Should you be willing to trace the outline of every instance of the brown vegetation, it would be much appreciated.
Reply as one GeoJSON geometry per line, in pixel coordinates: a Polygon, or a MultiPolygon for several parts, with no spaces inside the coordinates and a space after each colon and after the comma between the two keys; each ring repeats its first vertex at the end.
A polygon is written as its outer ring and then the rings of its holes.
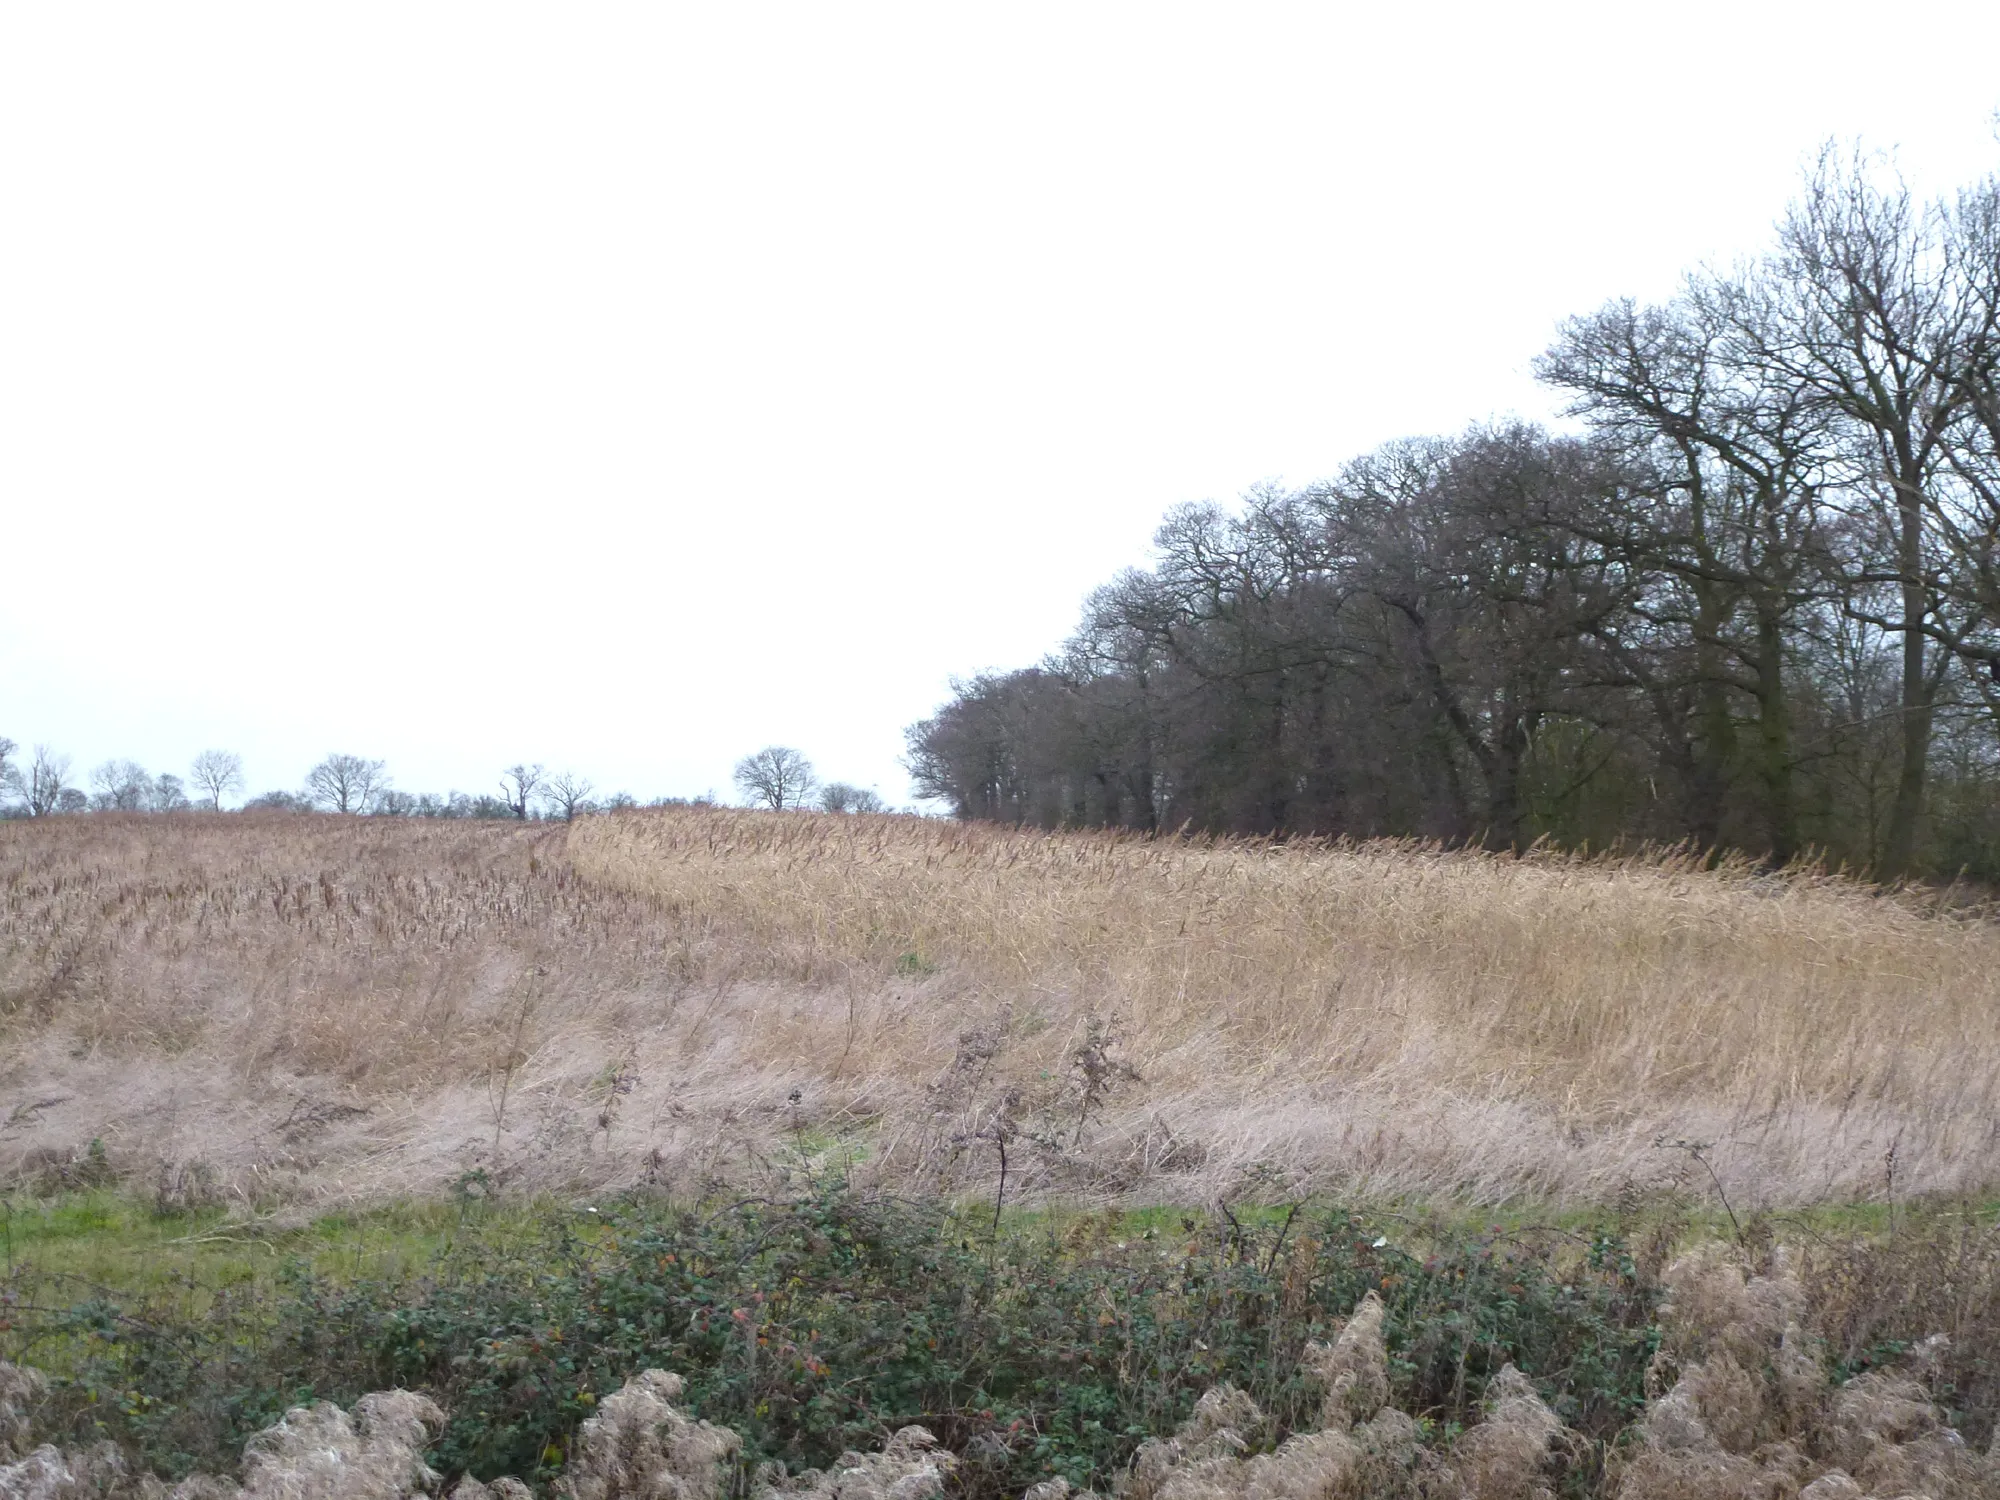
{"type": "Polygon", "coordinates": [[[891,819],[673,808],[538,825],[283,816],[98,817],[0,824],[0,1175],[70,1185],[122,1174],[178,1205],[221,1193],[256,1202],[360,1200],[410,1192],[677,1186],[742,1175],[782,1151],[840,1160],[881,1181],[991,1194],[1007,1161],[1008,1194],[1167,1199],[1323,1190],[1585,1200],[1716,1178],[1734,1206],[1971,1188],[2000,1179],[2000,929],[1985,917],[1819,875],[1703,869],[1678,859],[1514,858],[1399,844],[1188,843],[891,819]]]}

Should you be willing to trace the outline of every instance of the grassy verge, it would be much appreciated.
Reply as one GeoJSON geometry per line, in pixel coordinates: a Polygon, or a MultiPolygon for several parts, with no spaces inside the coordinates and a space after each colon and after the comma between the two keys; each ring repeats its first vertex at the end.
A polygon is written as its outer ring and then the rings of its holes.
{"type": "MultiPolygon", "coordinates": [[[[406,1275],[474,1245],[490,1248],[531,1245],[559,1220],[587,1240],[607,1205],[646,1201],[608,1198],[595,1205],[561,1199],[409,1200],[321,1216],[305,1224],[246,1218],[217,1206],[190,1212],[160,1212],[150,1199],[114,1188],[41,1197],[0,1197],[0,1261],[11,1275],[21,1265],[56,1271],[104,1294],[148,1300],[183,1295],[193,1315],[216,1290],[250,1285],[275,1286],[286,1268],[302,1263],[333,1279],[406,1275]]],[[[1650,1205],[1619,1215],[1603,1209],[1525,1205],[1472,1210],[1455,1205],[1380,1203],[1356,1210],[1356,1222],[1419,1252],[1484,1235],[1495,1238],[1542,1233],[1586,1238],[1608,1230],[1631,1242],[1664,1240],[1672,1247],[1746,1234],[1812,1242],[1888,1238],[1901,1220],[1929,1223],[1944,1211],[1982,1225],[2000,1224],[2000,1199],[1953,1199],[1897,1209],[1882,1202],[1828,1204],[1734,1220],[1719,1206],[1676,1202],[1650,1205]]],[[[1156,1206],[1098,1212],[1055,1208],[1005,1209],[1001,1233],[1073,1235],[1081,1225],[1115,1240],[1178,1233],[1184,1223],[1228,1227],[1215,1212],[1156,1206]]],[[[1243,1226],[1269,1234],[1292,1213],[1290,1206],[1248,1205],[1231,1210],[1243,1226]]],[[[990,1208],[964,1204],[953,1219],[984,1243],[991,1235],[990,1208]]]]}
{"type": "Polygon", "coordinates": [[[0,1251],[11,1279],[29,1277],[70,1302],[101,1295],[156,1307],[172,1304],[184,1317],[203,1317],[216,1297],[249,1288],[266,1293],[300,1268],[334,1281],[405,1277],[472,1244],[495,1247],[529,1239],[570,1209],[551,1200],[525,1201],[479,1208],[439,1201],[415,1201],[320,1217],[307,1225],[283,1227],[216,1209],[163,1214],[142,1198],[113,1189],[48,1197],[0,1200],[0,1251]]]}

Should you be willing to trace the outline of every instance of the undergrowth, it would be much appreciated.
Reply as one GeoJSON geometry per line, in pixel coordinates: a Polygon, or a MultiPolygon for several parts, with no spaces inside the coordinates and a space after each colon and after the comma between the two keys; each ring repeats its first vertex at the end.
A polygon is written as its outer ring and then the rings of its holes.
{"type": "Polygon", "coordinates": [[[1565,1423],[1606,1444],[1644,1407],[1644,1372],[1657,1344],[1657,1290],[1617,1235],[1483,1233],[1422,1252],[1401,1248],[1341,1209],[1171,1218],[1142,1229],[1115,1215],[1013,1224],[990,1236],[991,1218],[820,1183],[798,1194],[699,1211],[634,1198],[584,1217],[550,1211],[527,1232],[451,1237],[424,1260],[359,1262],[347,1273],[295,1253],[272,1275],[209,1288],[199,1309],[169,1291],[65,1300],[54,1268],[19,1258],[8,1275],[0,1349],[57,1377],[40,1425],[59,1442],[109,1435],[155,1472],[228,1471],[248,1436],[308,1397],[346,1402],[387,1385],[426,1390],[451,1414],[431,1461],[448,1474],[558,1476],[581,1421],[632,1372],[657,1365],[685,1375],[692,1409],[743,1434],[742,1462],[818,1466],[914,1421],[960,1455],[959,1492],[1009,1498],[1050,1475],[1103,1487],[1145,1437],[1172,1430],[1213,1383],[1233,1381],[1271,1415],[1270,1441],[1316,1426],[1320,1393],[1300,1371],[1301,1351],[1375,1289],[1387,1303],[1392,1399],[1442,1438],[1475,1419],[1487,1381],[1510,1361],[1531,1377],[1565,1423]]]}
{"type": "MultiPolygon", "coordinates": [[[[844,1449],[872,1450],[902,1424],[924,1424],[959,1456],[955,1493],[1009,1499],[1051,1475],[1103,1491],[1144,1439],[1174,1430],[1213,1384],[1235,1383],[1269,1416],[1260,1446],[1316,1427],[1319,1397],[1300,1360],[1371,1289],[1385,1301],[1391,1404],[1416,1417],[1425,1443],[1448,1446],[1506,1363],[1515,1364],[1589,1449],[1577,1478],[1592,1487],[1635,1435],[1661,1333],[1662,1271],[1680,1248],[1714,1242],[1718,1226],[1675,1204],[1652,1216],[1623,1207],[1604,1218],[1481,1225],[1447,1213],[1359,1216],[1337,1207],[1005,1214],[996,1234],[991,1211],[856,1192],[843,1182],[792,1178],[791,1191],[699,1208],[648,1197],[579,1205],[515,1200],[404,1204],[285,1231],[210,1214],[163,1214],[101,1192],[20,1206],[6,1216],[0,1357],[41,1367],[54,1381],[36,1436],[72,1445],[108,1436],[158,1474],[230,1471],[245,1440],[294,1404],[401,1386],[428,1392],[450,1415],[430,1460],[449,1475],[528,1475],[544,1486],[563,1473],[580,1423],[634,1372],[656,1366],[685,1375],[692,1411],[742,1434],[741,1480],[760,1462],[823,1467],[844,1449]]],[[[1929,1386],[1953,1426],[1983,1451],[2000,1407],[2000,1236],[1991,1204],[1933,1202],[1743,1222],[1734,1254],[1794,1274],[1836,1381],[1889,1365],[1934,1334],[1929,1386]]]]}

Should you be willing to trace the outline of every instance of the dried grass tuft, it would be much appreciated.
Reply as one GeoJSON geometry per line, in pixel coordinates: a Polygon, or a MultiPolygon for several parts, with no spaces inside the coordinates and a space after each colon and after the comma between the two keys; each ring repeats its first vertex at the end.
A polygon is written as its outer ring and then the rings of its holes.
{"type": "Polygon", "coordinates": [[[1503,1368],[1489,1384],[1485,1420],[1468,1430],[1452,1448],[1452,1462],[1459,1475],[1465,1500],[1554,1500],[1554,1485],[1560,1481],[1575,1441],[1525,1377],[1511,1364],[1503,1368]]]}
{"type": "Polygon", "coordinates": [[[1361,1452],[1353,1437],[1345,1432],[1330,1430],[1291,1437],[1274,1452],[1242,1458],[1215,1457],[1177,1465],[1167,1476],[1157,1492],[1159,1500],[1340,1500],[1361,1494],[1361,1452]]]}
{"type": "Polygon", "coordinates": [[[0,1359],[0,1462],[22,1458],[31,1448],[30,1430],[33,1413],[47,1393],[46,1381],[39,1371],[14,1365],[0,1359]]]}
{"type": "Polygon", "coordinates": [[[1119,1490],[1120,1500],[1154,1500],[1181,1468],[1228,1461],[1247,1451],[1266,1418],[1248,1394],[1225,1382],[1206,1391],[1185,1423],[1169,1438],[1142,1441],[1119,1490]]]}
{"type": "MultiPolygon", "coordinates": [[[[1414,1494],[1421,1475],[1437,1481],[1443,1467],[1421,1450],[1416,1425],[1407,1415],[1387,1407],[1386,1351],[1382,1336],[1383,1303],[1372,1291],[1364,1297],[1332,1346],[1309,1344],[1306,1364],[1327,1387],[1324,1425],[1321,1431],[1293,1435],[1268,1454],[1249,1452],[1266,1418],[1248,1396],[1225,1383],[1203,1395],[1191,1416],[1171,1438],[1144,1442],[1114,1491],[1121,1500],[1351,1500],[1414,1494]]],[[[1060,1482],[1035,1486],[1024,1500],[1067,1500],[1072,1492],[1060,1482]]]]}
{"type": "Polygon", "coordinates": [[[1383,1331],[1385,1309],[1380,1297],[1372,1290],[1366,1294],[1331,1346],[1309,1341],[1304,1350],[1304,1364],[1326,1388],[1322,1427],[1343,1429],[1367,1419],[1389,1402],[1387,1351],[1383,1331]]]}
{"type": "Polygon", "coordinates": [[[1854,1477],[1872,1494],[1887,1497],[1922,1495],[1931,1500],[1990,1500],[2000,1492],[2000,1474],[1986,1457],[1969,1448],[1956,1432],[1942,1428],[1904,1444],[1885,1445],[1870,1453],[1854,1477]]]}
{"type": "Polygon", "coordinates": [[[0,1464],[0,1500],[107,1500],[135,1492],[146,1500],[156,1500],[165,1488],[149,1477],[140,1485],[131,1479],[116,1448],[106,1442],[84,1452],[63,1452],[50,1445],[37,1448],[16,1463],[0,1464]]]}
{"type": "Polygon", "coordinates": [[[165,1487],[150,1476],[131,1476],[116,1446],[103,1442],[84,1450],[64,1452],[51,1445],[32,1446],[31,1430],[37,1408],[48,1393],[47,1382],[39,1371],[0,1360],[0,1500],[108,1500],[111,1496],[136,1495],[142,1500],[156,1500],[165,1487]]]}
{"type": "Polygon", "coordinates": [[[816,1500],[932,1500],[941,1494],[957,1463],[955,1456],[938,1448],[934,1435],[922,1426],[907,1426],[892,1434],[880,1453],[846,1452],[826,1471],[808,1470],[797,1476],[764,1475],[752,1494],[762,1500],[775,1500],[779,1497],[816,1500]]]}
{"type": "Polygon", "coordinates": [[[1711,1243],[1696,1247],[1669,1265],[1661,1276],[1669,1295],[1662,1319],[1667,1348],[1675,1357],[1699,1359],[1721,1351],[1748,1368],[1761,1364],[1778,1349],[1788,1328],[1795,1326],[1804,1312],[1805,1294],[1789,1255],[1775,1250],[1764,1274],[1748,1274],[1738,1254],[1725,1244],[1711,1243]]]}
{"type": "Polygon", "coordinates": [[[451,1500],[533,1500],[533,1491],[521,1481],[510,1476],[498,1477],[488,1485],[467,1474],[451,1489],[451,1500]]]}
{"type": "Polygon", "coordinates": [[[1663,1369],[1679,1368],[1678,1381],[1647,1406],[1639,1450],[1620,1466],[1615,1492],[1623,1500],[1687,1500],[1706,1495],[1728,1500],[1859,1500],[1921,1495],[1937,1500],[2000,1496],[2000,1467],[1947,1425],[1930,1389],[1953,1362],[1952,1342],[1943,1335],[1922,1339],[1895,1368],[1868,1371],[1835,1388],[1828,1381],[1821,1339],[1802,1323],[1808,1291],[1785,1258],[1776,1255],[1763,1275],[1747,1274],[1737,1251],[1712,1245],[1682,1258],[1665,1273],[1672,1293],[1664,1317],[1663,1369]]]}
{"type": "Polygon", "coordinates": [[[278,1423],[253,1437],[245,1449],[240,1500],[394,1500],[435,1490],[440,1479],[422,1460],[425,1447],[443,1423],[443,1413],[428,1399],[410,1391],[387,1391],[361,1397],[350,1414],[329,1402],[291,1409],[278,1423]]]}
{"type": "Polygon", "coordinates": [[[568,1500],[720,1500],[727,1487],[731,1462],[741,1443],[734,1431],[687,1418],[674,1404],[684,1392],[680,1376],[651,1369],[627,1380],[620,1390],[602,1401],[597,1415],[582,1423],[575,1452],[561,1485],[568,1500]]]}
{"type": "Polygon", "coordinates": [[[1921,1383],[1898,1370],[1863,1373],[1840,1387],[1831,1400],[1826,1445],[1830,1458],[1852,1472],[1857,1472],[1877,1449],[1907,1444],[1939,1430],[1943,1421],[1921,1383]]]}

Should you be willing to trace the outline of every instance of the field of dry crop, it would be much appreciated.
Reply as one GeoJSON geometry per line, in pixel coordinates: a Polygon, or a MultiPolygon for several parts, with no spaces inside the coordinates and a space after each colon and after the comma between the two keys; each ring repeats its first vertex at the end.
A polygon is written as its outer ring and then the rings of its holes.
{"type": "Polygon", "coordinates": [[[0,824],[0,1181],[83,1182],[115,1174],[171,1203],[221,1196],[275,1207],[487,1190],[592,1191],[649,1181],[688,1191],[804,1158],[902,1187],[992,1196],[1005,1150],[1008,1199],[1185,1200],[1327,1192],[1574,1203],[1673,1188],[1711,1193],[1711,1167],[1736,1207],[1913,1194],[2000,1184],[2000,923],[1825,877],[1703,871],[1663,860],[1510,859],[1413,847],[1178,843],[1031,833],[920,820],[694,810],[643,811],[549,826],[292,816],[78,817],[0,824]]]}

